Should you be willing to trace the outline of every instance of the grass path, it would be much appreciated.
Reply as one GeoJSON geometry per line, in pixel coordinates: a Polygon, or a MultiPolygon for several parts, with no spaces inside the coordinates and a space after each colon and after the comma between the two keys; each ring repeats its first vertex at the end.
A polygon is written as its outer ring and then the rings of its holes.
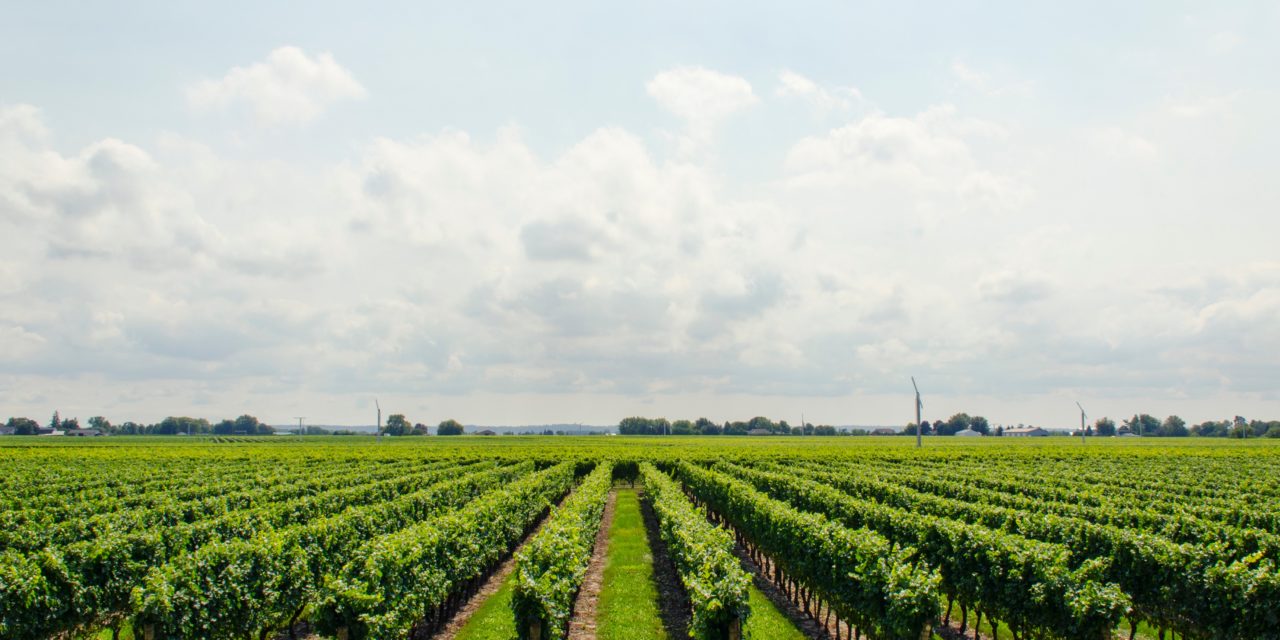
{"type": "Polygon", "coordinates": [[[751,612],[744,627],[744,637],[748,640],[807,640],[807,636],[800,631],[758,588],[753,585],[750,588],[749,604],[751,612]]]}
{"type": "Polygon", "coordinates": [[[603,584],[598,605],[597,640],[670,640],[663,626],[659,611],[658,596],[653,577],[653,557],[648,543],[637,492],[633,489],[618,489],[616,498],[614,521],[609,533],[603,584]]]}
{"type": "Polygon", "coordinates": [[[454,640],[514,640],[517,636],[514,619],[510,605],[512,599],[514,576],[514,571],[503,582],[497,591],[485,600],[457,633],[454,640]]]}

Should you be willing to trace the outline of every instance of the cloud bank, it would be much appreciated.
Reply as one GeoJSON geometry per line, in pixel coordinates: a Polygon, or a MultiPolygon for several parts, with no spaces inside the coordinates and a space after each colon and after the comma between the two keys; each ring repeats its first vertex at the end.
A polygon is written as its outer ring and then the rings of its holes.
{"type": "MultiPolygon", "coordinates": [[[[555,153],[538,150],[516,127],[365,139],[341,161],[318,166],[238,157],[177,133],[132,142],[107,137],[75,150],[58,148],[38,107],[22,104],[0,108],[0,379],[14,413],[42,414],[47,406],[149,419],[172,413],[283,412],[298,404],[319,405],[339,422],[356,421],[373,395],[398,398],[426,420],[457,416],[479,422],[610,421],[634,411],[706,413],[720,420],[817,405],[837,424],[897,422],[891,406],[910,374],[927,383],[930,394],[969,399],[961,409],[1020,421],[979,405],[983,398],[1210,398],[1276,400],[1280,263],[1248,241],[1230,256],[1197,256],[1176,221],[1192,221],[1211,194],[1200,190],[1180,116],[1158,114],[1045,139],[942,101],[917,112],[845,112],[861,95],[786,72],[772,97],[758,97],[746,79],[702,67],[682,66],[657,73],[644,86],[656,105],[678,117],[702,150],[716,145],[712,132],[736,136],[730,117],[759,106],[798,116],[815,103],[841,121],[788,139],[763,178],[737,179],[711,156],[669,153],[642,132],[602,124],[555,153]]],[[[362,98],[366,90],[330,56],[283,46],[261,61],[191,87],[187,99],[198,109],[245,109],[263,126],[306,124],[337,100],[362,98]]],[[[1212,224],[1274,238],[1277,224],[1261,198],[1222,203],[1212,224]]]]}
{"type": "Polygon", "coordinates": [[[266,126],[297,125],[307,124],[319,118],[330,104],[343,100],[365,98],[365,88],[327,52],[312,56],[297,47],[287,46],[275,49],[262,61],[246,66],[234,66],[222,78],[202,80],[186,88],[186,100],[195,112],[211,112],[240,109],[247,111],[258,124],[266,126]]]}

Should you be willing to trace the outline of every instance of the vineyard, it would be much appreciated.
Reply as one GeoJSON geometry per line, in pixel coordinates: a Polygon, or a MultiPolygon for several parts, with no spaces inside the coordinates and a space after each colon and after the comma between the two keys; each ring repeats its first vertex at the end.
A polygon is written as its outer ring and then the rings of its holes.
{"type": "Polygon", "coordinates": [[[669,563],[679,587],[657,593],[684,612],[689,636],[710,640],[771,636],[754,625],[776,606],[785,624],[808,637],[894,639],[949,638],[1280,638],[1280,446],[1264,442],[958,442],[913,449],[905,439],[635,438],[458,437],[376,442],[371,438],[246,438],[229,441],[169,438],[115,438],[103,442],[0,444],[0,638],[450,638],[468,602],[487,600],[486,583],[506,580],[508,604],[488,608],[512,638],[558,639],[570,636],[590,568],[598,560],[614,493],[634,488],[651,523],[654,551],[669,563]]]}

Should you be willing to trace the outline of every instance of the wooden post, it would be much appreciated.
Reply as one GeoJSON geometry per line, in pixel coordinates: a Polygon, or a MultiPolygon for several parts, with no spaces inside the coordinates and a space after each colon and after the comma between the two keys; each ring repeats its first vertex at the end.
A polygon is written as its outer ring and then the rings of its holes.
{"type": "Polygon", "coordinates": [[[148,624],[143,627],[143,632],[144,640],[155,640],[155,629],[154,624],[148,624]]]}
{"type": "Polygon", "coordinates": [[[349,640],[349,633],[348,628],[344,626],[345,627],[340,627],[337,631],[337,640],[349,640]]]}
{"type": "Polygon", "coordinates": [[[541,640],[542,632],[542,625],[540,619],[536,619],[531,622],[529,630],[529,636],[530,640],[541,640]]]}
{"type": "Polygon", "coordinates": [[[742,640],[742,635],[741,620],[737,617],[730,621],[728,632],[728,640],[742,640]]]}

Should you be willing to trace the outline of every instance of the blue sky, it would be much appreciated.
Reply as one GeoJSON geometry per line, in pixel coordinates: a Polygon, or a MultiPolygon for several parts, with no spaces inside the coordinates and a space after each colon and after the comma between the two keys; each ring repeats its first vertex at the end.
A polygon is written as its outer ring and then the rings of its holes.
{"type": "Polygon", "coordinates": [[[739,419],[762,414],[840,424],[901,424],[910,413],[907,375],[921,379],[937,419],[963,410],[1002,422],[1069,426],[1077,399],[1095,415],[1180,414],[1191,420],[1280,415],[1277,314],[1280,310],[1277,133],[1280,3],[814,3],[760,6],[731,3],[396,5],[131,3],[123,6],[12,2],[0,32],[0,384],[7,413],[154,420],[175,413],[218,418],[247,412],[276,423],[300,412],[329,423],[364,422],[373,396],[425,423],[452,417],[471,423],[609,422],[633,414],[739,419]]]}

